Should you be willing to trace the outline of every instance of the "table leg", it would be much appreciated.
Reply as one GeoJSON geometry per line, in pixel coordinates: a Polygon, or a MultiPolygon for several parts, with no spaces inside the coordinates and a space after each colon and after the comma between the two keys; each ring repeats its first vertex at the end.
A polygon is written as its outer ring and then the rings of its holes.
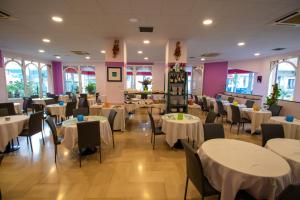
{"type": "Polygon", "coordinates": [[[12,139],[11,142],[8,143],[4,152],[4,153],[8,153],[16,151],[20,149],[20,146],[18,145],[14,145],[14,143],[12,139]]]}

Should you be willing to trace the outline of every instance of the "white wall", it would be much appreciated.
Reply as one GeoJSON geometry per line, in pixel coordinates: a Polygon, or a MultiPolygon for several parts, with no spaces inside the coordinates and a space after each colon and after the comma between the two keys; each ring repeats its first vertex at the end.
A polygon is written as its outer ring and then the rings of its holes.
{"type": "Polygon", "coordinates": [[[165,68],[165,64],[163,63],[154,63],[153,67],[152,68],[152,82],[153,80],[152,86],[152,90],[155,90],[164,91],[164,84],[165,68]]]}

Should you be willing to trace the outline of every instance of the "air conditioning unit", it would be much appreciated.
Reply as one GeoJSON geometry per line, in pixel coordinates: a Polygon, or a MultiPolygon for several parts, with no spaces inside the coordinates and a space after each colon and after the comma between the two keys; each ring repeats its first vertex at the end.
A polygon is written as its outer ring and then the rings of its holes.
{"type": "Polygon", "coordinates": [[[274,21],[273,25],[287,27],[300,27],[300,9],[297,10],[292,12],[274,21]]]}

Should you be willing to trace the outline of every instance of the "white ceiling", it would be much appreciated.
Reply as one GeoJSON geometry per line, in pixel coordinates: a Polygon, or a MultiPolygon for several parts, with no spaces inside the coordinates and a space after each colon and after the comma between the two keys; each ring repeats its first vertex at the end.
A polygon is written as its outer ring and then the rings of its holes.
{"type": "Polygon", "coordinates": [[[232,60],[254,58],[253,53],[258,51],[264,56],[277,54],[270,49],[281,47],[288,48],[281,53],[300,50],[300,28],[286,28],[272,26],[268,23],[281,16],[300,7],[300,0],[186,0],[0,0],[0,9],[5,10],[12,14],[17,20],[0,20],[0,49],[30,55],[35,55],[40,58],[53,60],[55,55],[61,55],[63,61],[84,62],[84,57],[72,55],[69,50],[84,50],[91,54],[91,61],[103,61],[104,57],[100,52],[103,48],[104,39],[108,37],[117,37],[124,38],[127,43],[129,62],[142,62],[145,56],[149,57],[149,61],[157,61],[164,62],[165,54],[164,47],[168,39],[187,39],[188,56],[193,56],[197,59],[189,59],[190,63],[200,61],[199,55],[210,52],[217,52],[222,54],[214,60],[232,60]],[[154,33],[138,33],[138,25],[154,27],[154,33]],[[211,27],[203,27],[202,20],[207,17],[213,18],[214,22],[211,27]],[[63,16],[64,21],[61,25],[50,21],[53,15],[63,16]],[[52,42],[46,45],[40,41],[45,37],[50,38],[52,42]],[[236,45],[240,41],[245,41],[247,45],[241,48],[236,45]],[[137,18],[138,22],[133,24],[127,20],[132,17],[137,18]],[[143,39],[149,39],[152,43],[146,46],[142,43],[143,39]],[[144,50],[144,55],[138,55],[136,50],[144,50]],[[45,49],[46,53],[42,54],[38,53],[38,49],[45,49]]]}

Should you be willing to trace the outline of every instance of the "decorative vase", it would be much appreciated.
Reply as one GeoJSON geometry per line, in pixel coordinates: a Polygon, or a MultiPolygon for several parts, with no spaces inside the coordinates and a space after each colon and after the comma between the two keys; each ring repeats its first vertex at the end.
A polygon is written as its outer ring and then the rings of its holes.
{"type": "Polygon", "coordinates": [[[146,92],[148,91],[148,85],[144,85],[144,89],[143,87],[145,93],[146,92]]]}

